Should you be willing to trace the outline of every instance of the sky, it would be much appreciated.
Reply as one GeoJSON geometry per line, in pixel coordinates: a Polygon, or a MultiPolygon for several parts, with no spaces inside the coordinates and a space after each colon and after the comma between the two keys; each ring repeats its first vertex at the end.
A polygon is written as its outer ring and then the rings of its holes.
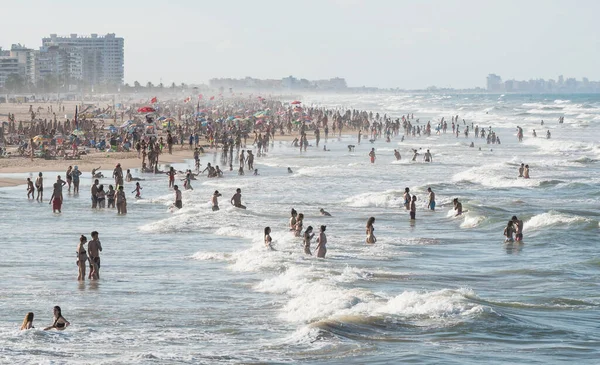
{"type": "Polygon", "coordinates": [[[486,75],[495,73],[506,79],[556,78],[560,75],[600,81],[600,23],[596,19],[600,11],[600,1],[508,0],[295,0],[161,0],[99,0],[27,0],[3,4],[0,46],[7,50],[15,42],[38,50],[42,38],[52,33],[67,36],[72,33],[84,35],[113,33],[125,39],[125,82],[182,83],[207,83],[210,78],[230,77],[281,78],[291,75],[311,80],[344,77],[350,86],[414,89],[432,86],[460,88],[485,87],[486,75]]]}

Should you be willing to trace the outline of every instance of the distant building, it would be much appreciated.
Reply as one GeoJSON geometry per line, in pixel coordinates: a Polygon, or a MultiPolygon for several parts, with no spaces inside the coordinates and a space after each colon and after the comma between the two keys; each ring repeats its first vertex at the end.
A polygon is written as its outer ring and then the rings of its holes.
{"type": "Polygon", "coordinates": [[[501,77],[495,74],[489,74],[487,77],[487,91],[492,92],[499,92],[504,91],[504,87],[503,86],[501,77]]]}
{"type": "Polygon", "coordinates": [[[42,44],[41,53],[53,47],[58,46],[59,51],[64,51],[67,62],[73,63],[62,67],[69,72],[69,75],[78,75],[81,71],[81,78],[83,82],[89,85],[122,85],[124,78],[124,39],[120,37],[116,37],[114,33],[110,33],[99,37],[97,33],[89,36],[79,36],[76,34],[72,34],[68,37],[60,37],[54,34],[42,39],[42,44]]]}
{"type": "Polygon", "coordinates": [[[216,78],[209,80],[210,87],[215,89],[222,88],[230,88],[235,90],[246,89],[275,90],[340,90],[347,89],[347,85],[345,79],[341,78],[334,78],[326,80],[320,80],[312,81],[305,79],[298,79],[292,76],[279,79],[258,79],[247,77],[243,79],[221,78],[216,78]]]}
{"type": "Polygon", "coordinates": [[[12,74],[16,74],[18,75],[20,71],[19,62],[17,57],[12,57],[8,51],[3,51],[2,52],[0,48],[0,87],[5,87],[6,79],[12,74]]]}

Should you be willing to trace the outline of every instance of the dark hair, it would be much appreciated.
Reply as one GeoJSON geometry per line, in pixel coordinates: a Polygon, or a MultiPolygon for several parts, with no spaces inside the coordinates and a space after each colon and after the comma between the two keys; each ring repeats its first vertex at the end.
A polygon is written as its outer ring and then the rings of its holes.
{"type": "Polygon", "coordinates": [[[409,192],[410,190],[407,186],[405,189],[405,192],[409,192]]]}
{"type": "Polygon", "coordinates": [[[80,242],[84,242],[88,240],[87,239],[84,235],[81,235],[80,238],[80,242]]]}
{"type": "Polygon", "coordinates": [[[53,310],[54,309],[58,313],[57,318],[60,318],[62,315],[60,306],[54,306],[53,310]]]}
{"type": "Polygon", "coordinates": [[[375,217],[370,217],[367,222],[367,227],[372,226],[375,221],[375,217]]]}
{"type": "Polygon", "coordinates": [[[96,231],[92,231],[91,234],[92,237],[98,236],[98,232],[96,231]]]}
{"type": "Polygon", "coordinates": [[[326,230],[326,226],[325,225],[321,225],[320,230],[324,232],[326,230]]]}
{"type": "Polygon", "coordinates": [[[313,227],[312,226],[308,226],[306,230],[305,231],[305,232],[310,231],[314,230],[313,229],[313,227]]]}
{"type": "Polygon", "coordinates": [[[517,216],[515,215],[516,216],[512,216],[511,220],[518,220],[517,216]]]}
{"type": "Polygon", "coordinates": [[[297,211],[293,208],[291,210],[291,214],[292,216],[297,215],[297,211]]]}
{"type": "Polygon", "coordinates": [[[265,227],[264,229],[264,233],[265,235],[269,234],[271,230],[270,227],[265,227]]]}

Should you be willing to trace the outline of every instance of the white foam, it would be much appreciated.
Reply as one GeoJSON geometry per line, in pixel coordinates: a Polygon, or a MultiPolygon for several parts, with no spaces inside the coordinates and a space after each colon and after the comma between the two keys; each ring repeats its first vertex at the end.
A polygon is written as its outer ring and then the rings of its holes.
{"type": "Polygon", "coordinates": [[[584,217],[569,215],[561,213],[554,211],[550,211],[545,213],[539,214],[532,217],[524,223],[524,231],[534,231],[543,228],[552,226],[558,228],[569,228],[576,224],[589,223],[593,220],[584,217]]]}

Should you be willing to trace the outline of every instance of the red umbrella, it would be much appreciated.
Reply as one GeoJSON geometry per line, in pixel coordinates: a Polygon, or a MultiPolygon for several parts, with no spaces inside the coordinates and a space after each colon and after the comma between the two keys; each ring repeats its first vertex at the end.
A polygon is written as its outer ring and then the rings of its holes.
{"type": "Polygon", "coordinates": [[[137,110],[140,113],[151,113],[157,111],[154,108],[147,106],[143,107],[142,107],[137,110]]]}
{"type": "Polygon", "coordinates": [[[294,102],[290,103],[294,105],[301,104],[301,101],[295,100],[297,101],[292,101],[294,102]]]}

